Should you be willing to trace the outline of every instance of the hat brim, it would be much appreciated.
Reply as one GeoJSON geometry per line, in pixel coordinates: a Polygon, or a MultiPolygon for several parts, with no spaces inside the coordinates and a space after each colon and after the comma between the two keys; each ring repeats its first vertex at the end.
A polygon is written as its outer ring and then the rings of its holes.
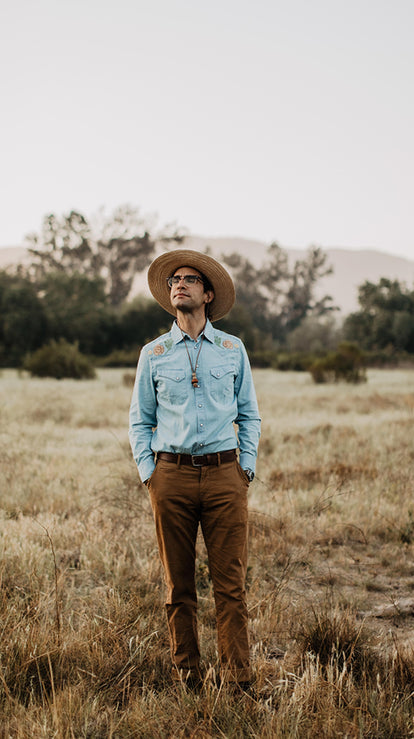
{"type": "Polygon", "coordinates": [[[235,301],[235,290],[233,282],[229,274],[223,266],[210,256],[191,250],[178,249],[163,254],[156,258],[149,268],[148,273],[148,285],[153,296],[163,309],[175,316],[176,312],[170,301],[170,290],[167,283],[168,277],[172,276],[178,268],[186,266],[195,269],[204,275],[212,285],[214,292],[214,299],[209,305],[209,317],[211,321],[218,320],[229,312],[235,301]]]}

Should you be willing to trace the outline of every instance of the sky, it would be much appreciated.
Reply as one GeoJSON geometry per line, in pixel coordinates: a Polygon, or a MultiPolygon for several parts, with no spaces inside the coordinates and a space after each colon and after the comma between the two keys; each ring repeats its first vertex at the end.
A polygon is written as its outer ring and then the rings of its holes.
{"type": "Polygon", "coordinates": [[[204,236],[239,236],[301,249],[314,244],[326,248],[375,249],[414,259],[414,0],[134,0],[2,0],[0,12],[0,246],[21,245],[28,233],[39,231],[44,214],[64,214],[75,208],[90,217],[102,207],[109,213],[123,203],[140,207],[143,216],[157,214],[160,225],[173,222],[191,233],[204,236]]]}

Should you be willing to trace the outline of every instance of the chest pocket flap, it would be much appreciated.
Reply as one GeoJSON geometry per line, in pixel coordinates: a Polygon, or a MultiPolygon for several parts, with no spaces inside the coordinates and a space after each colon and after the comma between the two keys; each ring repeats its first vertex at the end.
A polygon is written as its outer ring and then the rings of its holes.
{"type": "Polygon", "coordinates": [[[221,366],[214,367],[210,369],[210,371],[211,375],[217,379],[219,379],[225,376],[230,374],[234,375],[235,374],[235,370],[234,366],[230,365],[219,365],[221,366]]]}
{"type": "Polygon", "coordinates": [[[157,375],[159,378],[163,378],[177,382],[181,382],[185,377],[185,371],[180,369],[175,369],[159,368],[157,371],[157,375]]]}

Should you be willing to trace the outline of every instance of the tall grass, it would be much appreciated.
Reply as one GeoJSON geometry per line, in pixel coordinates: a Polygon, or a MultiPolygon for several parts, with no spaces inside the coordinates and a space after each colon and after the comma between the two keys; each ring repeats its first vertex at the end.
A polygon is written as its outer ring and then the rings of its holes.
{"type": "Polygon", "coordinates": [[[315,386],[307,375],[259,370],[254,374],[264,423],[257,474],[250,491],[250,551],[248,581],[253,687],[249,695],[232,693],[215,680],[218,671],[213,600],[203,541],[199,539],[197,570],[200,636],[206,678],[200,693],[172,681],[163,603],[164,591],[147,491],[139,482],[129,450],[126,425],[131,388],[123,380],[123,370],[104,369],[88,383],[33,379],[5,370],[0,380],[0,736],[15,738],[198,737],[408,737],[414,735],[414,652],[412,636],[414,617],[414,371],[371,371],[364,386],[315,386]]]}

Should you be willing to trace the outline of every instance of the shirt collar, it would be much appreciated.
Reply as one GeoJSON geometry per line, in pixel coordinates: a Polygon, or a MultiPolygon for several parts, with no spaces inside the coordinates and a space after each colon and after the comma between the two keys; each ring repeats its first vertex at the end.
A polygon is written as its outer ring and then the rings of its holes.
{"type": "MultiPolygon", "coordinates": [[[[178,326],[176,321],[174,321],[171,331],[171,336],[175,344],[176,344],[183,340],[183,337],[180,329],[178,326]]],[[[207,319],[204,331],[204,335],[206,339],[207,339],[212,343],[214,343],[214,330],[212,325],[209,319],[207,319]]]]}

